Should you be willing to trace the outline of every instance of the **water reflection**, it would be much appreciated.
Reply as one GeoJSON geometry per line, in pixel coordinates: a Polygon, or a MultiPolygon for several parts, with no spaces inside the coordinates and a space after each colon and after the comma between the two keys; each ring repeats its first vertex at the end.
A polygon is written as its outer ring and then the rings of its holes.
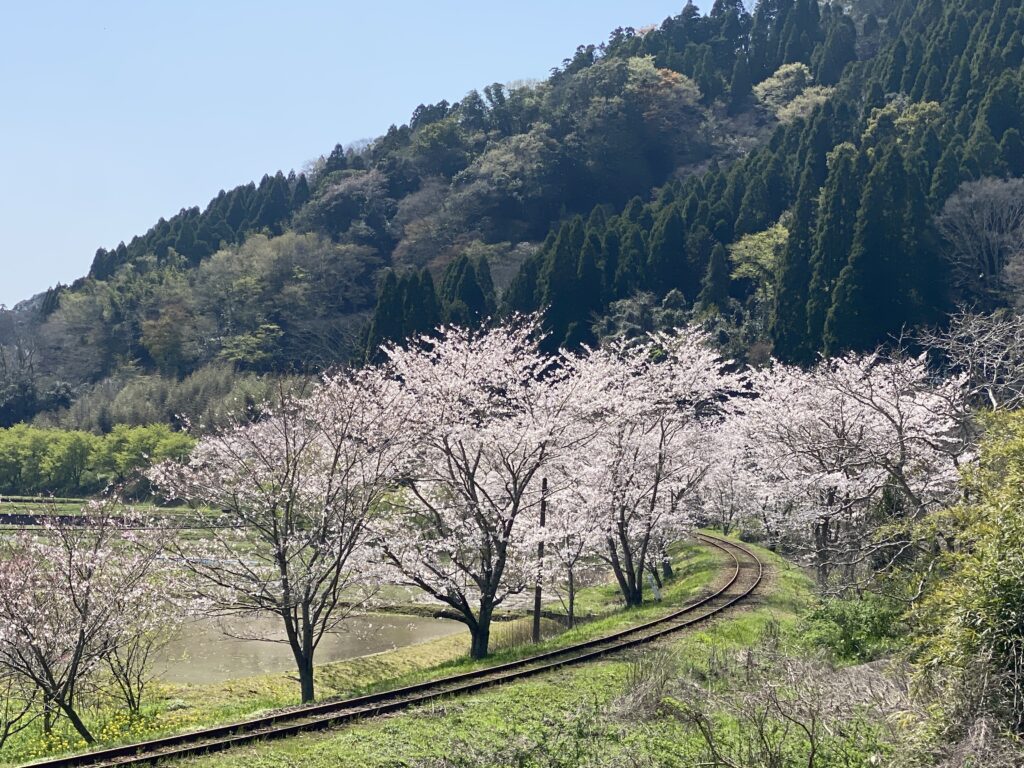
{"type": "MultiPolygon", "coordinates": [[[[259,674],[294,671],[294,661],[287,643],[242,639],[225,635],[223,629],[249,637],[285,638],[280,623],[269,617],[247,618],[243,627],[236,620],[229,624],[213,619],[200,619],[187,623],[162,651],[153,670],[162,681],[178,683],[206,683],[259,674]]],[[[465,631],[464,625],[450,620],[376,614],[371,616],[353,617],[345,621],[341,631],[324,637],[317,650],[316,663],[322,664],[385,651],[465,631]]]]}

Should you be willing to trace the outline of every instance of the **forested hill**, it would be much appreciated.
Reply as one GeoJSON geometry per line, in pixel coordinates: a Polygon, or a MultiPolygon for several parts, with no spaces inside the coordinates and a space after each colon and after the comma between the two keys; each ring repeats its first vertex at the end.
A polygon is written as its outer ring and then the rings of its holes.
{"type": "Polygon", "coordinates": [[[429,330],[438,322],[477,323],[506,313],[545,310],[550,345],[571,345],[695,320],[711,325],[729,355],[755,363],[774,356],[801,363],[820,353],[869,348],[905,326],[940,322],[956,302],[994,307],[1014,300],[1011,276],[999,268],[979,272],[951,242],[949,216],[1019,190],[1009,179],[1024,175],[1022,70],[1024,10],[1019,0],[855,0],[842,6],[807,0],[762,0],[749,14],[739,0],[717,0],[706,17],[693,5],[649,30],[618,29],[603,46],[582,46],[543,82],[488,86],[456,102],[422,105],[405,124],[362,147],[337,148],[298,174],[278,173],[218,195],[204,208],[187,208],[125,244],[97,251],[88,276],[35,298],[0,316],[0,425],[26,420],[103,430],[114,423],[171,420],[181,413],[211,424],[230,403],[257,400],[268,386],[257,374],[303,372],[373,356],[379,342],[429,330]]]}

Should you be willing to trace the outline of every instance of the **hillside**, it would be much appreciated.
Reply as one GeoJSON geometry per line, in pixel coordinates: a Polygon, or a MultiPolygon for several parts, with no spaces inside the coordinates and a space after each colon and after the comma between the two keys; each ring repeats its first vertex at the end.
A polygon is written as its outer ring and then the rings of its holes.
{"type": "Polygon", "coordinates": [[[126,243],[96,251],[88,276],[20,304],[0,318],[0,426],[29,420],[106,432],[117,422],[175,421],[181,415],[205,424],[268,393],[266,374],[302,374],[373,356],[379,342],[429,330],[441,321],[470,325],[506,313],[545,310],[550,345],[574,345],[696,319],[714,328],[723,347],[739,360],[811,361],[818,352],[868,349],[906,326],[939,323],[956,302],[997,306],[1015,301],[1001,274],[982,280],[965,278],[935,220],[965,182],[1024,174],[1021,132],[1024,10],[1008,0],[856,0],[848,10],[810,0],[763,0],[749,14],[739,0],[718,0],[707,17],[692,5],[650,30],[618,29],[601,45],[582,45],[542,82],[487,86],[455,103],[425,105],[367,146],[336,148],[299,173],[277,173],[218,195],[204,208],[186,208],[126,243]]]}

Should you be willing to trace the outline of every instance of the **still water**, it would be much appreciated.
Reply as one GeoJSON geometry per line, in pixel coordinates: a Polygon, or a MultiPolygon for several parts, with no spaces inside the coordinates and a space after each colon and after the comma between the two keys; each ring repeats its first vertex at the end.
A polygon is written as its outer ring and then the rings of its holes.
{"type": "MultiPolygon", "coordinates": [[[[261,637],[283,639],[280,623],[269,617],[249,618],[242,624],[235,620],[228,624],[215,619],[199,619],[185,624],[168,645],[163,648],[154,666],[157,677],[166,682],[183,683],[206,683],[259,674],[294,671],[294,661],[288,644],[241,638],[261,637]],[[225,635],[223,629],[228,629],[234,637],[225,635]]],[[[375,614],[350,618],[343,623],[341,630],[322,639],[316,653],[316,664],[322,664],[376,653],[466,631],[464,625],[449,620],[391,615],[375,614]]]]}

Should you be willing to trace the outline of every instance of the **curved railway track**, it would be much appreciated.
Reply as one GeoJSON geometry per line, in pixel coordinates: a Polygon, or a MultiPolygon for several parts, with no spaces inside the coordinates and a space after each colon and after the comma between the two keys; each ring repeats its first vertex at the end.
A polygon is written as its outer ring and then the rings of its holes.
{"type": "Polygon", "coordinates": [[[466,693],[517,680],[638,646],[709,619],[750,596],[761,582],[764,566],[753,552],[736,542],[698,533],[698,539],[728,554],[734,565],[732,573],[726,584],[710,594],[668,615],[603,637],[510,662],[373,694],[298,707],[269,715],[222,726],[28,764],[33,768],[77,768],[82,765],[97,768],[133,766],[221,751],[260,740],[282,738],[308,732],[326,729],[357,720],[397,711],[443,697],[466,693]]]}

